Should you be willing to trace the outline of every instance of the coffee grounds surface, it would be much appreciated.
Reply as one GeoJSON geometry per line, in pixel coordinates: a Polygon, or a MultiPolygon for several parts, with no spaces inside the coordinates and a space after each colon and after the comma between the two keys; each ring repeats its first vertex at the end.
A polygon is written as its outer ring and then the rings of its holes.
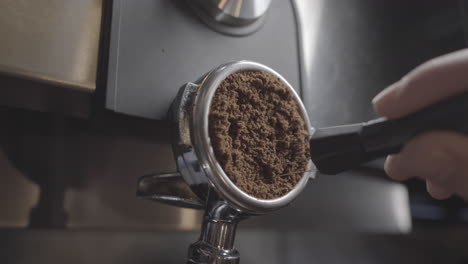
{"type": "Polygon", "coordinates": [[[260,199],[273,199],[281,197],[291,191],[299,181],[306,170],[310,159],[308,139],[308,130],[292,93],[284,82],[274,75],[265,72],[255,71],[244,71],[232,74],[222,81],[215,93],[210,107],[209,122],[209,135],[216,159],[233,183],[246,193],[260,199]]]}

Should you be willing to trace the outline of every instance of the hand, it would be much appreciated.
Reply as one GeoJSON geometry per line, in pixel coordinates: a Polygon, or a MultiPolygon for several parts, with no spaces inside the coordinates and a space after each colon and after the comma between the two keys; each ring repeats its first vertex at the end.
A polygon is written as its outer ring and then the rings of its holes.
{"type": "MultiPolygon", "coordinates": [[[[417,136],[404,147],[401,153],[387,157],[385,165],[385,170],[390,177],[397,180],[404,180],[414,177],[419,177],[426,181],[427,190],[435,199],[446,199],[455,193],[468,201],[468,135],[445,131],[435,131],[417,136]]],[[[382,116],[390,118],[399,118],[452,95],[468,90],[468,49],[466,49],[434,59],[420,66],[376,96],[373,101],[376,112],[382,116]]]]}

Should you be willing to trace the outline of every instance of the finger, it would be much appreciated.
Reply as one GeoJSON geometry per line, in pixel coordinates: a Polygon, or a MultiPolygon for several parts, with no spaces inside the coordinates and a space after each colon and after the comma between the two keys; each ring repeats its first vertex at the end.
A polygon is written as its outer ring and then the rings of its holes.
{"type": "MultiPolygon", "coordinates": [[[[415,176],[410,173],[400,172],[393,169],[398,165],[399,161],[398,160],[399,156],[397,155],[387,157],[385,164],[385,170],[388,171],[389,176],[396,180],[400,181],[409,179],[415,176]],[[396,162],[398,164],[393,164],[396,162]]],[[[432,197],[436,199],[441,200],[447,199],[451,197],[453,193],[438,185],[434,183],[427,179],[426,183],[426,187],[428,192],[432,197]]]]}
{"type": "Polygon", "coordinates": [[[461,134],[449,132],[430,132],[417,137],[407,144],[400,154],[392,156],[387,163],[385,169],[390,177],[396,179],[407,179],[413,177],[419,177],[429,181],[441,187],[450,192],[457,193],[462,193],[468,190],[468,137],[461,134]]]}
{"type": "Polygon", "coordinates": [[[450,198],[452,196],[452,192],[439,185],[436,184],[429,180],[427,180],[426,183],[426,188],[429,194],[434,198],[440,200],[442,200],[450,198]]]}
{"type": "Polygon", "coordinates": [[[403,163],[399,160],[401,156],[402,155],[391,155],[387,157],[387,158],[384,165],[384,169],[389,177],[395,180],[400,181],[408,180],[409,179],[415,177],[414,175],[410,174],[408,174],[406,170],[399,168],[401,167],[403,163]]]}
{"type": "Polygon", "coordinates": [[[448,97],[468,90],[468,49],[467,49],[436,58],[418,67],[400,80],[386,89],[374,98],[373,102],[375,110],[379,115],[391,118],[398,118],[413,112],[448,97]]]}

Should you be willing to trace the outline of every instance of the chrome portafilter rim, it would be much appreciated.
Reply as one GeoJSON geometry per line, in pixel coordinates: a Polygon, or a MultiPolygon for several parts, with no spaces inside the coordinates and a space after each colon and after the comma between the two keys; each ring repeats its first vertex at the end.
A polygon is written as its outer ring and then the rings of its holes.
{"type": "Polygon", "coordinates": [[[217,88],[224,79],[235,72],[246,71],[260,71],[269,73],[279,78],[291,91],[297,104],[303,118],[310,137],[313,135],[313,129],[310,123],[307,112],[299,96],[285,78],[272,69],[259,63],[248,61],[237,61],[221,65],[207,74],[201,83],[194,102],[192,116],[192,133],[194,149],[199,160],[200,165],[208,178],[209,182],[213,185],[216,192],[234,208],[250,214],[265,214],[279,209],[291,203],[302,191],[305,187],[309,178],[313,175],[313,164],[310,160],[306,169],[300,180],[292,190],[283,196],[275,199],[267,200],[257,198],[248,194],[242,190],[235,184],[231,180],[217,161],[210,141],[209,132],[209,115],[212,100],[217,88]]]}

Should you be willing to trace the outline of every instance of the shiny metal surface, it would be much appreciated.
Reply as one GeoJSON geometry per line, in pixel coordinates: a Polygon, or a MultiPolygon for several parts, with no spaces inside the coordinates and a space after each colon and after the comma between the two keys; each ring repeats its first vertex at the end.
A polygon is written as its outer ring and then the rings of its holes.
{"type": "Polygon", "coordinates": [[[204,203],[192,192],[180,174],[181,173],[163,173],[159,174],[154,174],[141,177],[138,181],[137,192],[137,197],[141,199],[156,201],[179,207],[197,209],[204,209],[205,207],[204,203]]]}
{"type": "Polygon", "coordinates": [[[255,70],[268,72],[280,78],[290,89],[294,96],[303,116],[310,135],[313,132],[309,122],[309,118],[300,98],[288,82],[279,74],[270,68],[266,66],[256,63],[247,61],[240,61],[223,65],[210,72],[203,81],[194,103],[192,126],[193,130],[194,150],[199,158],[201,166],[205,171],[211,183],[223,198],[230,202],[234,207],[246,212],[254,214],[261,214],[276,210],[287,205],[291,202],[298,196],[305,186],[308,180],[313,174],[313,166],[311,162],[308,165],[307,170],[304,174],[301,180],[294,188],[294,189],[284,196],[273,200],[262,200],[251,196],[241,190],[231,181],[215,158],[213,149],[209,143],[208,122],[208,117],[212,98],[221,81],[234,72],[246,70],[255,70]]]}
{"type": "Polygon", "coordinates": [[[251,196],[239,189],[227,176],[215,158],[213,150],[209,143],[208,124],[209,110],[212,98],[221,81],[234,72],[246,70],[255,70],[267,72],[279,77],[291,90],[301,111],[310,135],[314,132],[310,125],[307,113],[298,95],[287,81],[278,73],[266,66],[258,63],[246,61],[238,61],[221,65],[213,70],[203,77],[199,84],[190,83],[181,88],[172,106],[170,119],[176,124],[176,134],[174,142],[174,154],[179,172],[201,200],[207,200],[209,189],[213,186],[221,198],[229,202],[232,207],[250,214],[264,214],[276,210],[289,204],[297,197],[306,185],[309,178],[313,178],[315,172],[312,162],[309,163],[307,169],[302,178],[292,191],[280,198],[271,200],[262,200],[251,196]]]}
{"type": "Polygon", "coordinates": [[[22,1],[0,0],[0,35],[2,39],[0,43],[0,73],[7,74],[38,81],[71,88],[86,92],[93,92],[96,87],[96,77],[102,9],[102,0],[52,0],[22,1]]]}
{"type": "Polygon", "coordinates": [[[242,26],[250,24],[254,22],[265,14],[270,6],[271,0],[195,0],[197,6],[198,5],[206,12],[215,20],[221,23],[233,26],[242,26]]]}
{"type": "Polygon", "coordinates": [[[238,36],[245,36],[254,33],[262,27],[266,18],[266,13],[272,0],[194,0],[190,1],[186,1],[198,18],[214,30],[227,35],[238,36]]]}
{"type": "Polygon", "coordinates": [[[211,0],[211,2],[214,2],[219,9],[224,13],[231,16],[238,18],[247,20],[256,19],[265,14],[272,0],[211,0]]]}
{"type": "MultiPolygon", "coordinates": [[[[208,124],[211,101],[221,82],[230,75],[236,72],[249,70],[266,72],[278,77],[290,89],[301,112],[310,136],[314,133],[309,122],[308,116],[299,96],[292,87],[281,75],[265,65],[248,61],[237,61],[221,65],[210,72],[195,84],[189,83],[181,88],[169,112],[170,118],[176,125],[173,149],[179,173],[169,174],[156,174],[149,177],[144,177],[139,180],[139,188],[148,180],[159,179],[155,184],[165,185],[169,184],[161,180],[170,177],[176,180],[180,173],[192,190],[197,194],[200,201],[199,206],[206,204],[205,215],[202,225],[202,234],[197,242],[191,245],[189,252],[189,263],[239,263],[239,253],[233,247],[237,223],[249,216],[266,214],[289,205],[302,191],[311,177],[316,175],[311,160],[301,179],[291,191],[283,196],[272,200],[263,200],[249,195],[236,186],[226,174],[216,159],[210,141],[208,129],[208,124]]],[[[192,206],[193,202],[181,197],[177,197],[177,192],[182,188],[176,188],[173,194],[166,195],[159,191],[145,194],[145,198],[184,207],[192,206]]],[[[163,186],[158,189],[166,189],[163,186]]]]}
{"type": "Polygon", "coordinates": [[[198,241],[192,244],[189,248],[188,259],[188,263],[199,264],[203,264],[207,263],[212,264],[237,264],[240,260],[240,254],[234,246],[234,242],[238,223],[242,217],[229,206],[227,202],[218,200],[217,198],[212,198],[207,207],[203,223],[200,237],[198,241]]]}

